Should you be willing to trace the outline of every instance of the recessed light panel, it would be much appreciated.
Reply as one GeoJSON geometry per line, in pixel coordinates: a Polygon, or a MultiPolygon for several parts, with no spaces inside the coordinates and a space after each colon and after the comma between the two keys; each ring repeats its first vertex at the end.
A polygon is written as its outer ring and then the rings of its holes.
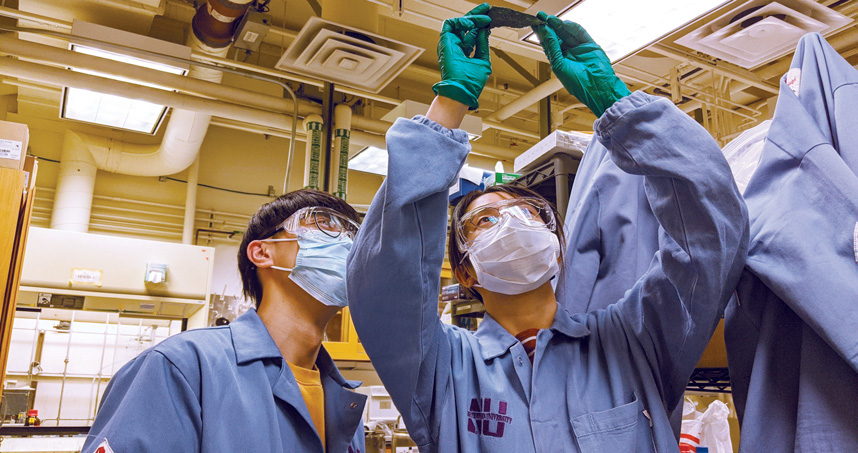
{"type": "MultiPolygon", "coordinates": [[[[729,2],[722,0],[686,0],[682,1],[670,0],[585,0],[558,15],[561,19],[576,22],[583,26],[594,40],[604,49],[611,62],[615,62],[654,42],[722,5],[729,2]]],[[[539,45],[538,37],[531,32],[524,40],[539,45]]]]}

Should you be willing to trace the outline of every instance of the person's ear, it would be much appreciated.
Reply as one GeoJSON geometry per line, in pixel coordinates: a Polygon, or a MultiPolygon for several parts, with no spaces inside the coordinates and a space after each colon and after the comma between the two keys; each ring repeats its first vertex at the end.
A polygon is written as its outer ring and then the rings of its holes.
{"type": "Polygon", "coordinates": [[[477,282],[476,278],[473,275],[472,269],[470,268],[470,264],[463,264],[455,268],[454,272],[457,282],[467,288],[471,289],[477,282]]]}
{"type": "Polygon", "coordinates": [[[273,257],[271,256],[270,249],[264,242],[257,240],[249,242],[247,249],[247,257],[254,266],[258,268],[266,268],[274,265],[273,257]]]}

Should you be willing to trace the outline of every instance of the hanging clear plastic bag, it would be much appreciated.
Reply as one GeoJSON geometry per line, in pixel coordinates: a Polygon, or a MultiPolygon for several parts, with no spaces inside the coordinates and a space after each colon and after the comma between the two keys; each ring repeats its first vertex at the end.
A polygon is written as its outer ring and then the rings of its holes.
{"type": "Polygon", "coordinates": [[[702,434],[703,413],[697,410],[697,403],[686,398],[684,402],[679,447],[680,453],[696,453],[697,449],[700,445],[702,434]]]}
{"type": "Polygon", "coordinates": [[[701,445],[709,448],[709,453],[733,453],[733,449],[730,434],[730,429],[728,419],[730,410],[724,402],[716,400],[711,403],[703,415],[702,419],[703,425],[703,437],[701,445]]]}
{"type": "Polygon", "coordinates": [[[696,453],[698,447],[707,447],[710,453],[733,453],[728,417],[731,411],[724,402],[716,400],[709,404],[705,412],[697,411],[697,404],[687,398],[684,403],[679,447],[681,453],[696,453]]]}

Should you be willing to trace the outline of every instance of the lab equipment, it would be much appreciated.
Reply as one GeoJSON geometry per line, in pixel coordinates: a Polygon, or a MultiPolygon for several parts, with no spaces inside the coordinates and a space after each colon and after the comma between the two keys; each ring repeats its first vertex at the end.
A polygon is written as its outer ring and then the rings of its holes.
{"type": "Polygon", "coordinates": [[[152,284],[161,284],[166,283],[167,277],[167,265],[159,263],[147,263],[146,267],[145,276],[145,282],[152,284]]]}
{"type": "Polygon", "coordinates": [[[498,225],[503,218],[512,217],[519,219],[523,227],[533,229],[547,229],[552,232],[556,230],[556,219],[550,206],[545,200],[532,197],[519,197],[506,199],[480,206],[466,213],[455,225],[457,244],[462,251],[468,251],[475,238],[498,225]]]}
{"type": "Polygon", "coordinates": [[[276,227],[262,236],[264,240],[282,231],[285,231],[294,235],[305,233],[321,232],[330,237],[336,238],[343,234],[353,239],[357,233],[359,228],[359,224],[336,211],[329,208],[314,206],[299,209],[288,218],[276,227]]]}
{"type": "Polygon", "coordinates": [[[513,28],[522,28],[540,25],[544,24],[544,21],[532,15],[504,7],[497,7],[493,6],[485,14],[491,18],[490,28],[504,27],[513,28]]]}

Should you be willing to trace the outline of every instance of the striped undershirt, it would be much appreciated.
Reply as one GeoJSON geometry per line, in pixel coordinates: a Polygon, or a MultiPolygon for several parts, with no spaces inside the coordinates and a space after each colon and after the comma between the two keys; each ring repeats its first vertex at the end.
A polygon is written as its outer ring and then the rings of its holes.
{"type": "Polygon", "coordinates": [[[515,336],[523,346],[528,356],[529,360],[533,363],[537,337],[539,329],[531,328],[532,329],[527,329],[519,333],[515,336]]]}

